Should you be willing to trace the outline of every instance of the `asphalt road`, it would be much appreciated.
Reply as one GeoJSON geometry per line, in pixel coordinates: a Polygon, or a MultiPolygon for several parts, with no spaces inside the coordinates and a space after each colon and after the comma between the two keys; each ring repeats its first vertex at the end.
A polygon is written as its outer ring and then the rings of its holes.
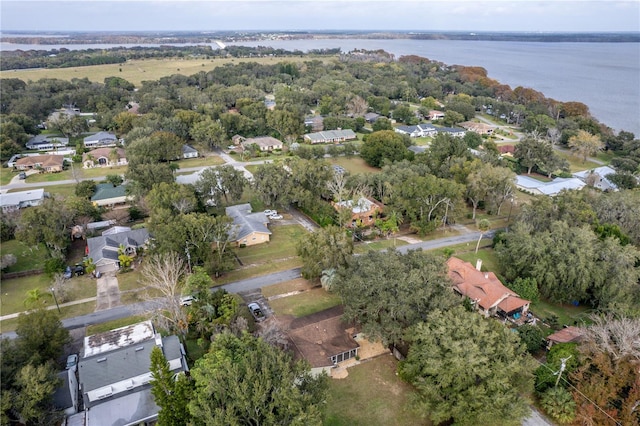
{"type": "MultiPolygon", "coordinates": [[[[62,320],[63,326],[68,329],[73,329],[106,322],[135,315],[143,312],[151,306],[148,302],[126,305],[94,312],[89,314],[62,320]]],[[[255,290],[275,284],[295,279],[301,276],[300,267],[270,274],[238,281],[212,288],[213,291],[221,288],[231,293],[237,293],[255,290]]],[[[398,251],[405,253],[409,250],[419,249],[430,250],[458,244],[476,242],[480,235],[477,231],[466,234],[449,237],[407,245],[399,247],[398,251]]],[[[1,335],[2,338],[16,338],[15,332],[6,332],[1,335]]],[[[491,238],[492,234],[488,233],[482,238],[491,238]]]]}

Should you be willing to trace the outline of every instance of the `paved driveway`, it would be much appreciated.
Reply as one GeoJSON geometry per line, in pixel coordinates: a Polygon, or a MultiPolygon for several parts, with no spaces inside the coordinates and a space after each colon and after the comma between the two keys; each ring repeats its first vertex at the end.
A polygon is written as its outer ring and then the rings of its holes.
{"type": "Polygon", "coordinates": [[[97,279],[97,294],[96,311],[98,311],[112,308],[120,305],[120,293],[117,278],[112,274],[106,274],[97,279]]]}

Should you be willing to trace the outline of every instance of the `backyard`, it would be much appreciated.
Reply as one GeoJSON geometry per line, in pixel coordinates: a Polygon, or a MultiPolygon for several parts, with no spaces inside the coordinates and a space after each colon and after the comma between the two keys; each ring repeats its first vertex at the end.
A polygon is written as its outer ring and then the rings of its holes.
{"type": "Polygon", "coordinates": [[[429,421],[421,418],[411,409],[410,405],[413,389],[410,385],[404,382],[396,375],[397,367],[397,361],[391,354],[378,357],[348,369],[348,376],[343,379],[331,379],[329,386],[329,396],[327,400],[327,414],[324,425],[329,426],[348,426],[363,425],[367,426],[398,425],[431,425],[429,421]]]}

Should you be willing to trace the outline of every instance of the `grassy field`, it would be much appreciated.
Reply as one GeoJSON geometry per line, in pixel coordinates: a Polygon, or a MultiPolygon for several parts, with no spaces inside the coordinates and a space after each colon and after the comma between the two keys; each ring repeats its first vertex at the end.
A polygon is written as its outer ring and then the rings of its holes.
{"type": "Polygon", "coordinates": [[[188,76],[196,74],[202,71],[207,72],[228,63],[256,62],[263,64],[273,64],[281,62],[302,62],[317,59],[328,62],[334,58],[322,57],[297,57],[257,58],[246,59],[242,58],[190,59],[164,59],[130,60],[122,64],[114,64],[54,69],[36,69],[4,71],[0,74],[0,78],[16,78],[26,81],[36,81],[43,78],[51,78],[69,81],[75,78],[80,79],[87,77],[90,81],[103,83],[105,78],[116,76],[133,83],[136,87],[140,87],[143,81],[156,81],[163,77],[179,74],[188,76]]]}
{"type": "Polygon", "coordinates": [[[454,254],[454,256],[459,258],[470,263],[475,267],[478,259],[482,259],[482,271],[493,272],[500,275],[500,272],[494,250],[489,247],[478,250],[478,254],[474,252],[475,245],[471,252],[464,253],[454,254]]]}
{"type": "Polygon", "coordinates": [[[558,151],[554,151],[561,157],[565,159],[569,162],[570,168],[570,172],[573,173],[580,171],[593,169],[601,166],[601,164],[588,160],[583,162],[582,158],[578,157],[567,151],[558,151]]]}
{"type": "MultiPolygon", "coordinates": [[[[41,186],[47,193],[64,197],[70,196],[75,194],[75,184],[62,184],[58,185],[53,185],[41,186]]],[[[24,191],[31,188],[16,188],[8,190],[9,193],[24,191]]]]}
{"type": "Polygon", "coordinates": [[[359,244],[355,245],[354,249],[354,253],[361,254],[370,251],[379,251],[384,250],[390,247],[398,247],[403,246],[409,244],[405,241],[401,240],[397,238],[392,238],[388,239],[382,239],[374,241],[359,244]]]}
{"type": "Polygon", "coordinates": [[[274,225],[270,227],[272,233],[269,243],[236,249],[235,252],[244,265],[249,265],[260,264],[296,256],[296,250],[295,246],[298,240],[304,237],[308,233],[301,225],[274,225]]]}
{"type": "Polygon", "coordinates": [[[284,294],[295,291],[303,291],[312,289],[315,285],[303,278],[299,278],[294,280],[284,282],[268,286],[261,289],[261,293],[268,298],[277,295],[284,294]]]}
{"type": "Polygon", "coordinates": [[[331,379],[329,387],[329,396],[327,400],[327,414],[324,426],[346,426],[431,425],[428,421],[419,417],[410,407],[410,400],[413,393],[413,388],[401,380],[396,374],[397,362],[392,355],[384,355],[348,369],[349,375],[343,379],[331,379]]]}
{"type": "Polygon", "coordinates": [[[272,300],[268,303],[277,315],[292,315],[295,317],[301,317],[315,313],[339,305],[342,299],[337,295],[328,293],[322,288],[314,288],[314,289],[295,295],[272,300]]]}
{"type": "Polygon", "coordinates": [[[11,254],[15,255],[17,259],[17,263],[7,268],[6,273],[40,269],[44,267],[45,261],[50,257],[43,243],[34,248],[29,247],[20,241],[14,240],[4,241],[0,246],[0,255],[11,254]]]}
{"type": "Polygon", "coordinates": [[[332,164],[339,165],[343,167],[348,171],[353,174],[366,173],[377,173],[381,172],[381,169],[369,166],[362,158],[358,157],[346,158],[348,157],[334,157],[327,160],[332,164]]]}

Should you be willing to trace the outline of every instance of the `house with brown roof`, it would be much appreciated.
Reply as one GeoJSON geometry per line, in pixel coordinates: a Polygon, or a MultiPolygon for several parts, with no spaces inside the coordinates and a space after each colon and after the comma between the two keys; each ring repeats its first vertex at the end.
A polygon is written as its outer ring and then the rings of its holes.
{"type": "Polygon", "coordinates": [[[548,336],[547,337],[547,349],[550,349],[554,344],[565,343],[576,343],[582,341],[584,334],[584,330],[581,328],[573,326],[568,326],[548,336]]]}
{"type": "Polygon", "coordinates": [[[369,226],[373,225],[377,216],[382,212],[384,207],[383,204],[372,198],[361,197],[359,200],[347,200],[338,202],[333,204],[335,209],[339,211],[343,209],[351,209],[351,221],[348,227],[365,226],[369,226]]]}
{"type": "Polygon", "coordinates": [[[126,165],[127,161],[124,148],[115,148],[103,147],[95,149],[83,154],[83,167],[86,168],[101,167],[126,165]]]}
{"type": "Polygon", "coordinates": [[[15,168],[19,170],[23,170],[38,169],[47,172],[59,172],[63,170],[64,156],[58,155],[45,154],[41,155],[29,156],[18,159],[15,163],[15,168]]]}
{"type": "Polygon", "coordinates": [[[331,375],[332,368],[342,362],[356,357],[360,346],[354,338],[356,332],[355,325],[342,322],[343,306],[341,305],[310,315],[294,319],[290,325],[288,334],[297,358],[306,359],[310,364],[312,374],[318,374],[324,371],[331,375]]]}
{"type": "Polygon", "coordinates": [[[487,316],[499,315],[507,318],[518,319],[529,310],[530,301],[520,298],[518,294],[503,285],[493,272],[482,272],[480,269],[481,261],[475,269],[472,264],[451,256],[446,262],[449,270],[448,275],[452,281],[456,292],[463,296],[468,297],[480,312],[487,316]]]}
{"type": "Polygon", "coordinates": [[[260,151],[265,152],[269,152],[275,150],[283,150],[283,142],[273,137],[269,136],[260,136],[262,137],[250,138],[240,142],[245,149],[251,145],[257,145],[260,151]]]}

